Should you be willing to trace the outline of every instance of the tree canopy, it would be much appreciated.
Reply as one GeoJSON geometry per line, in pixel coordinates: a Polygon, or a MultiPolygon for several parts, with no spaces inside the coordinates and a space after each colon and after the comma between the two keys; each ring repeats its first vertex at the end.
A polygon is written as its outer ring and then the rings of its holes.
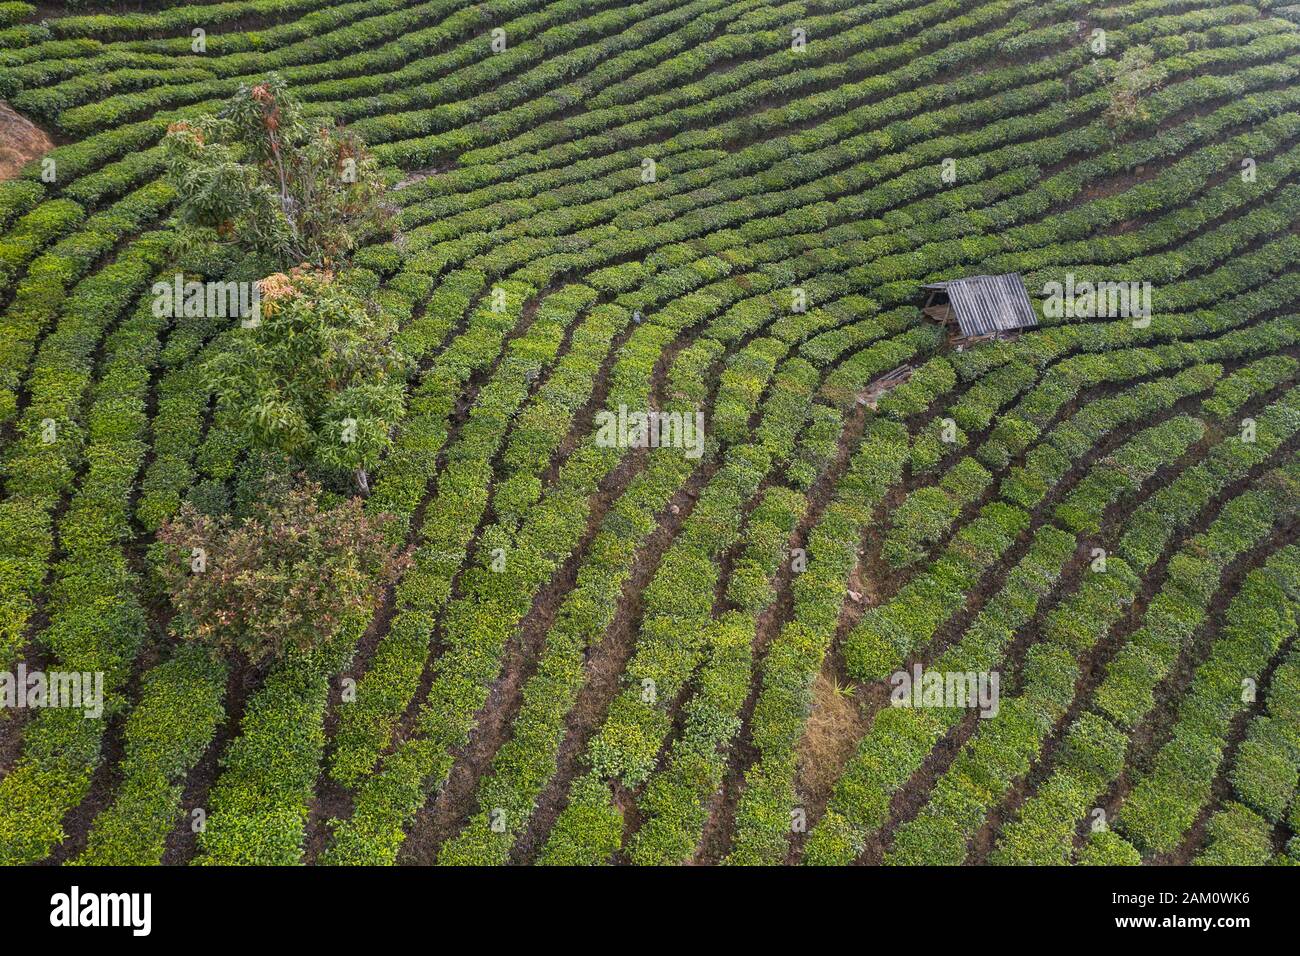
{"type": "Polygon", "coordinates": [[[204,367],[208,387],[215,393],[219,406],[243,426],[251,448],[283,453],[297,466],[334,476],[352,473],[360,490],[368,491],[368,474],[390,446],[392,430],[402,415],[407,362],[392,344],[393,328],[330,273],[297,269],[261,280],[260,317],[233,330],[228,345],[217,351],[204,367]]]}
{"type": "Polygon", "coordinates": [[[162,553],[158,567],[177,613],[172,629],[183,639],[204,643],[225,654],[240,654],[252,664],[279,658],[294,649],[307,653],[338,633],[347,616],[369,607],[376,590],[396,580],[408,559],[384,532],[387,519],[368,515],[357,497],[330,508],[320,506],[320,487],[301,482],[270,501],[258,502],[246,520],[237,523],[229,514],[212,518],[188,504],[159,530],[158,540],[162,553]]]}
{"type": "Polygon", "coordinates": [[[324,267],[346,258],[362,238],[388,230],[392,212],[383,202],[386,186],[375,160],[356,136],[306,113],[274,72],[264,82],[241,88],[215,115],[172,123],[164,140],[169,180],[177,191],[178,243],[183,246],[211,242],[233,242],[264,258],[272,268],[286,269],[302,262],[324,267]]]}

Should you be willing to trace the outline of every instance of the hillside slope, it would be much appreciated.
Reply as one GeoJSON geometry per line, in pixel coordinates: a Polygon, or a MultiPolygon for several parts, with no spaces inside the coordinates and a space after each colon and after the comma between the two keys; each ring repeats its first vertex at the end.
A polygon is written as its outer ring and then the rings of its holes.
{"type": "MultiPolygon", "coordinates": [[[[0,668],[103,672],[109,707],[100,717],[53,709],[0,712],[0,862],[163,863],[1261,863],[1300,856],[1300,649],[1300,439],[1300,8],[1202,0],[875,0],[498,0],[235,0],[41,18],[25,3],[0,3],[0,95],[61,143],[0,190],[0,668]],[[171,122],[206,112],[273,69],[314,112],[349,125],[393,172],[401,235],[356,257],[414,362],[405,421],[366,505],[408,528],[415,564],[342,646],[256,672],[221,666],[173,640],[145,559],[155,531],[188,500],[208,506],[236,493],[244,450],[237,424],[213,413],[197,369],[227,333],[228,320],[155,316],[150,286],[172,275],[161,137],[171,122]],[[957,345],[921,312],[926,282],[1018,272],[1040,311],[1038,327],[1008,339],[957,345]],[[987,706],[892,706],[891,689],[916,669],[998,685],[987,706]],[[1150,314],[1045,308],[1045,286],[1149,282],[1150,314]],[[620,412],[700,414],[703,444],[603,439],[620,412]],[[911,377],[884,392],[870,386],[903,365],[911,377]]],[[[211,277],[241,276],[239,262],[216,262],[211,277]]]]}

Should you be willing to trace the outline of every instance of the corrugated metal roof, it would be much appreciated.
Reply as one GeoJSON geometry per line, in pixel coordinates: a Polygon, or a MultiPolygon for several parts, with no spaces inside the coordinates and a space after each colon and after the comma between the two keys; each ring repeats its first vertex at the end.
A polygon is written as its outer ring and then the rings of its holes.
{"type": "Polygon", "coordinates": [[[923,288],[946,292],[963,336],[983,335],[997,332],[1037,327],[1038,323],[1022,279],[1017,273],[992,276],[975,276],[929,284],[923,288]]]}

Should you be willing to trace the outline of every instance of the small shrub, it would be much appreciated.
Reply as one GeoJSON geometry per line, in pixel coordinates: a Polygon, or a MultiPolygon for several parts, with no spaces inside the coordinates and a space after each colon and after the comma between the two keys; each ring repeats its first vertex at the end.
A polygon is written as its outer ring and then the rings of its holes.
{"type": "Polygon", "coordinates": [[[1164,71],[1153,63],[1153,52],[1150,47],[1137,46],[1125,51],[1118,64],[1117,71],[1110,84],[1110,103],[1105,114],[1111,125],[1117,128],[1122,128],[1140,124],[1150,115],[1144,105],[1144,99],[1151,92],[1158,89],[1164,78],[1164,71]]]}

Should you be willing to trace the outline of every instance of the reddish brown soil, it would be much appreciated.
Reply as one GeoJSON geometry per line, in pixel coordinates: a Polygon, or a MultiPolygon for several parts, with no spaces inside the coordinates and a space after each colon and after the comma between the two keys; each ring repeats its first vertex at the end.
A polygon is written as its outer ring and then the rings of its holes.
{"type": "Polygon", "coordinates": [[[16,178],[28,163],[46,154],[54,147],[54,143],[43,130],[12,109],[6,102],[0,100],[0,182],[16,178]]]}

